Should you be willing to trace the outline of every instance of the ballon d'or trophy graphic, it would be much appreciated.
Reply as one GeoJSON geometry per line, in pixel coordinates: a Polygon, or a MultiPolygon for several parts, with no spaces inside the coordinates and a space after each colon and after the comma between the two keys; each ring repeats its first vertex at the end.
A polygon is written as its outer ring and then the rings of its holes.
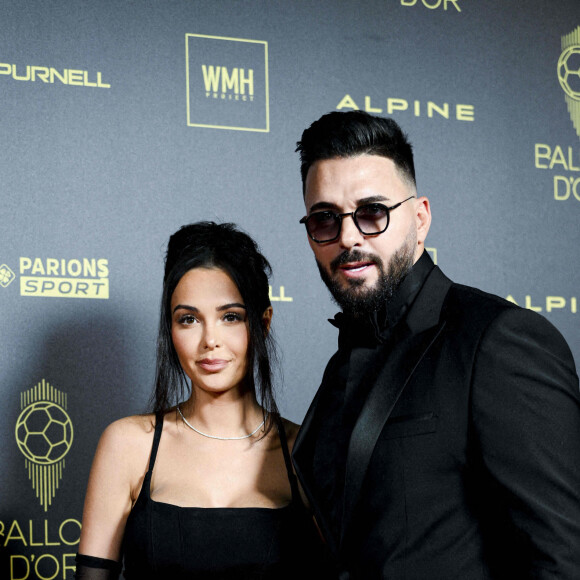
{"type": "Polygon", "coordinates": [[[565,98],[570,116],[573,124],[579,137],[580,137],[580,25],[572,32],[562,37],[562,52],[557,63],[558,78],[561,86],[565,94],[565,98]]]}
{"type": "Polygon", "coordinates": [[[52,386],[44,379],[35,386],[21,394],[21,412],[16,423],[15,432],[16,442],[25,459],[25,465],[37,497],[46,512],[51,504],[61,481],[65,464],[64,460],[71,447],[73,440],[73,426],[70,418],[66,411],[67,405],[67,395],[52,386]]]}

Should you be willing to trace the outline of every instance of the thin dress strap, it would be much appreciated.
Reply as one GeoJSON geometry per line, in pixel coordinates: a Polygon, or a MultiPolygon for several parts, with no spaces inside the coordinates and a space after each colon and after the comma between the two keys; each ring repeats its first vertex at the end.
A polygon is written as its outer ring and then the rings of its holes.
{"type": "Polygon", "coordinates": [[[282,448],[289,481],[291,486],[292,500],[295,501],[301,501],[301,497],[299,493],[297,479],[293,469],[284,426],[280,417],[281,416],[276,416],[276,423],[282,448]]]}
{"type": "Polygon", "coordinates": [[[163,414],[159,412],[156,416],[156,421],[150,459],[148,469],[139,495],[138,502],[143,501],[142,496],[144,495],[149,500],[151,496],[151,479],[162,432],[163,424],[163,414]]]}
{"type": "Polygon", "coordinates": [[[163,425],[163,414],[159,412],[156,416],[156,422],[153,441],[150,459],[149,463],[148,472],[152,472],[154,465],[158,449],[162,431],[163,425]]]}

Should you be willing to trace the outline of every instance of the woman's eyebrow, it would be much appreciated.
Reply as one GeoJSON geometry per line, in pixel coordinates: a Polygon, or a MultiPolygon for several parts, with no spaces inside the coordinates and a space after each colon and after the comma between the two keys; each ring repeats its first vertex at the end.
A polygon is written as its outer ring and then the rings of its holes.
{"type": "Polygon", "coordinates": [[[197,307],[187,305],[179,304],[173,309],[172,313],[174,313],[179,309],[183,309],[188,310],[194,312],[199,312],[198,308],[195,308],[197,307]]]}
{"type": "Polygon", "coordinates": [[[226,310],[232,308],[241,308],[246,309],[245,305],[240,303],[230,303],[222,306],[217,307],[216,309],[217,311],[221,311],[226,310]]]}

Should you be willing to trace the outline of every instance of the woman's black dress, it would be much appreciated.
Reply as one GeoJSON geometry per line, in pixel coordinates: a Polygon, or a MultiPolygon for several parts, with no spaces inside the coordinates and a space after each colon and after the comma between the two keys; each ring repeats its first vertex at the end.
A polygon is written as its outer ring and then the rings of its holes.
{"type": "MultiPolygon", "coordinates": [[[[127,520],[123,543],[124,576],[127,580],[144,579],[166,579],[275,580],[317,578],[331,578],[323,562],[324,546],[320,540],[311,516],[301,501],[296,478],[292,468],[285,432],[281,420],[276,421],[292,493],[292,502],[283,508],[214,508],[184,507],[153,501],[150,495],[151,479],[163,426],[163,416],[157,418],[149,467],[140,494],[127,520]]],[[[77,562],[77,577],[87,579],[116,577],[90,575],[89,563],[79,556],[77,562]]]]}

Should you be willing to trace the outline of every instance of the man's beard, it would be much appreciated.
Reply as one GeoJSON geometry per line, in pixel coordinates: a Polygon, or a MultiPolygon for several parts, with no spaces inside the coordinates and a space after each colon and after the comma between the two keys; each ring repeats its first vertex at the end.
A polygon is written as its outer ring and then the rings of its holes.
{"type": "Polygon", "coordinates": [[[345,313],[358,317],[377,311],[388,302],[414,264],[414,252],[416,245],[416,235],[413,230],[405,239],[403,245],[393,254],[386,269],[383,260],[378,256],[374,254],[363,253],[357,250],[345,251],[332,261],[330,265],[330,273],[317,261],[318,268],[322,279],[328,288],[334,300],[345,313]],[[372,287],[364,288],[365,278],[347,279],[348,287],[343,287],[334,276],[341,265],[351,262],[362,262],[372,261],[378,271],[378,279],[372,287]]]}

